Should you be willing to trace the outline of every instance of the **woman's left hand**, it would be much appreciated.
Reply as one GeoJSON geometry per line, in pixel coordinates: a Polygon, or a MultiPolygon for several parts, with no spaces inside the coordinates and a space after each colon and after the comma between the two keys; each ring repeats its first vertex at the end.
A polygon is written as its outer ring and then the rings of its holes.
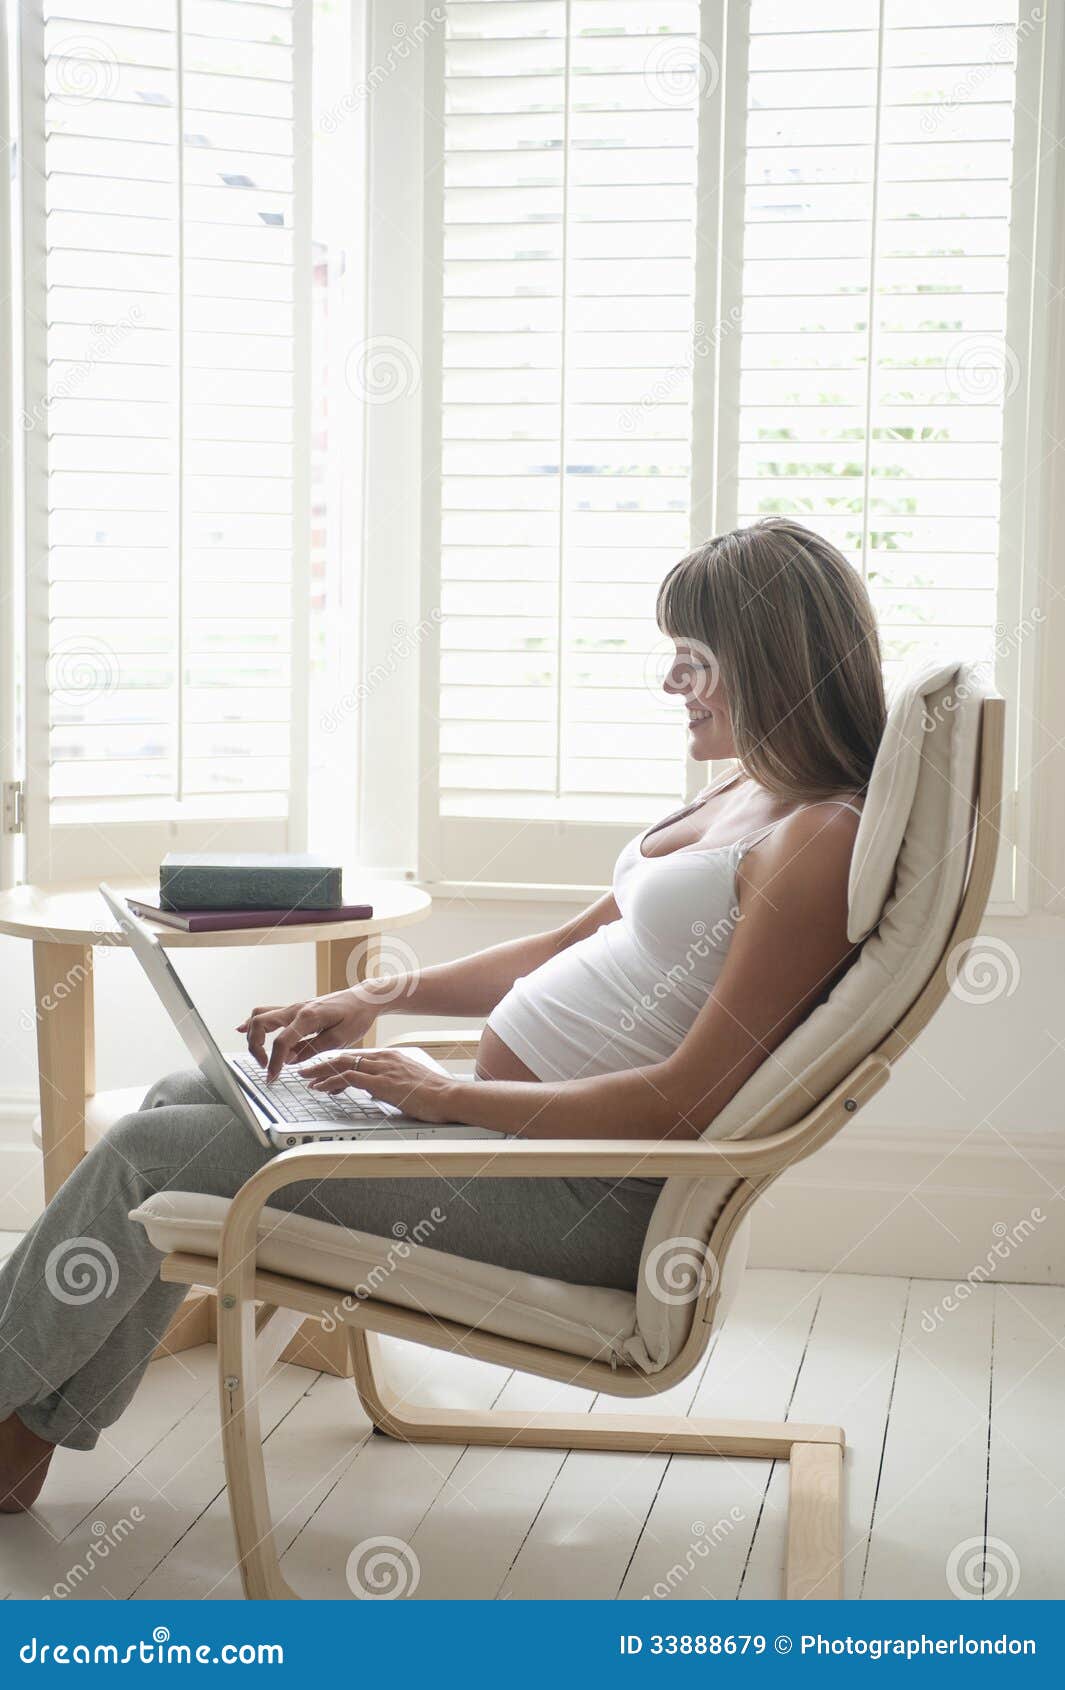
{"type": "Polygon", "coordinates": [[[412,1119],[435,1124],[455,1122],[455,1102],[456,1082],[451,1076],[437,1072],[416,1059],[400,1051],[376,1050],[362,1051],[346,1050],[316,1060],[302,1067],[300,1073],[313,1090],[333,1094],[350,1087],[367,1092],[376,1099],[396,1106],[412,1119]]]}

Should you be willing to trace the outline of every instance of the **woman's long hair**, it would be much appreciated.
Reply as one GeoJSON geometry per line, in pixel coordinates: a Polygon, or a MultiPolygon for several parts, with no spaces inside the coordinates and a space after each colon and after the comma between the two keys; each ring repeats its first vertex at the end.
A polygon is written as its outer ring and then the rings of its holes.
{"type": "Polygon", "coordinates": [[[818,799],[866,787],[884,728],[885,702],[879,641],[873,608],[861,577],[832,544],[791,519],[773,517],[717,537],[682,559],[663,580],[656,603],[659,626],[674,639],[710,650],[727,690],[737,757],[743,769],[769,792],[786,799],[818,799]]]}

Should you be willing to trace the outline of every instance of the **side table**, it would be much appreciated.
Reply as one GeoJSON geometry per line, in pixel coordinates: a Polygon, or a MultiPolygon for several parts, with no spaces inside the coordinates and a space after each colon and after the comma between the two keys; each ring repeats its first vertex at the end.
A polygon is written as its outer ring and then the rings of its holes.
{"type": "MultiPolygon", "coordinates": [[[[33,949],[40,1101],[40,1127],[46,1201],[50,1200],[90,1147],[123,1115],[137,1107],[146,1087],[96,1093],[93,970],[94,947],[126,943],[93,883],[51,887],[24,885],[0,894],[0,933],[30,941],[33,949]]],[[[431,896],[413,885],[386,881],[360,884],[359,895],[375,909],[371,920],[194,934],[160,925],[155,929],[164,947],[178,949],[315,943],[318,994],[338,990],[367,976],[383,935],[425,919],[431,908],[431,896]]],[[[292,1341],[283,1359],[349,1376],[350,1366],[343,1329],[326,1335],[315,1321],[308,1321],[292,1341]]],[[[214,1296],[208,1291],[191,1291],[162,1340],[159,1353],[171,1353],[214,1338],[214,1296]]],[[[143,885],[119,887],[124,894],[150,903],[157,900],[157,888],[143,885]]],[[[253,1007],[253,990],[249,987],[246,1009],[253,1007]]],[[[363,1042],[374,1043],[372,1027],[363,1042]]]]}

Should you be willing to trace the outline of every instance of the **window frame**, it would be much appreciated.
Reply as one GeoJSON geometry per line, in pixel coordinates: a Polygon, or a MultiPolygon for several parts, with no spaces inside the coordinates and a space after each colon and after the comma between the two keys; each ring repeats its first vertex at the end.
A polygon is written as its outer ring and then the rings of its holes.
{"type": "MultiPolygon", "coordinates": [[[[997,618],[1007,637],[996,667],[996,683],[1008,702],[1006,793],[1002,829],[1004,842],[992,895],[992,914],[1024,915],[1032,895],[1035,717],[1040,645],[1038,630],[1015,638],[1010,632],[1040,619],[1040,563],[1048,554],[1045,477],[1036,453],[1048,397],[1049,327],[1039,279],[1052,275],[1061,208],[1061,173],[1053,143],[1043,131],[1039,115],[1061,84],[1065,22],[1059,8],[1045,8],[1033,28],[1018,28],[1014,158],[1024,161],[1012,178],[1006,344],[1025,349],[1021,378],[1004,405],[997,618]]],[[[723,68],[718,94],[701,105],[698,150],[698,200],[718,205],[712,225],[701,219],[696,232],[695,320],[716,325],[711,352],[695,359],[692,426],[691,543],[733,525],[736,507],[738,403],[725,400],[737,395],[740,335],[732,330],[741,302],[746,114],[747,9],[742,0],[701,0],[701,44],[723,68]]],[[[440,643],[436,626],[423,646],[418,866],[419,878],[439,891],[500,895],[508,888],[542,889],[544,897],[599,888],[605,865],[634,830],[612,823],[440,816],[438,779],[439,727],[434,703],[439,685],[440,643]],[[475,828],[483,869],[470,873],[455,835],[475,828]]],[[[440,595],[441,381],[443,209],[442,199],[443,29],[425,53],[425,181],[438,189],[425,195],[423,270],[427,278],[423,331],[422,434],[422,622],[431,619],[440,595]]],[[[689,764],[688,797],[714,774],[689,764]]]]}
{"type": "MultiPolygon", "coordinates": [[[[383,873],[421,879],[437,892],[559,900],[591,897],[601,889],[605,866],[633,829],[615,824],[440,817],[438,771],[441,406],[443,25],[425,0],[348,0],[369,94],[357,120],[366,133],[366,229],[360,334],[400,338],[418,357],[419,382],[397,402],[371,408],[365,420],[365,453],[351,474],[363,501],[355,516],[365,563],[345,604],[345,649],[357,655],[356,704],[344,736],[359,764],[349,860],[383,873]],[[456,872],[445,823],[460,818],[479,832],[480,876],[456,872]]],[[[1008,632],[1038,609],[1054,566],[1053,489],[1041,461],[1042,429],[1055,393],[1051,372],[1052,320],[1044,289],[1058,266],[1064,172],[1041,126],[1044,111],[1060,112],[1065,53],[1065,16],[1047,7],[1037,27],[1019,33],[1015,149],[1027,166],[1014,176],[1007,343],[1024,348],[1023,378],[1006,400],[997,619],[1008,632]]],[[[701,46],[725,67],[721,97],[704,102],[698,138],[698,193],[718,208],[696,228],[695,321],[718,326],[707,354],[694,360],[691,531],[693,542],[728,525],[734,504],[735,407],[721,399],[736,386],[740,337],[727,326],[738,300],[744,207],[746,9],[742,0],[701,0],[701,46]]],[[[32,430],[25,439],[25,606],[27,879],[52,882],[108,873],[147,874],[168,849],[197,849],[220,843],[218,820],[50,826],[42,760],[41,583],[34,592],[29,562],[47,538],[39,495],[42,443],[32,430]]],[[[1010,706],[1004,841],[991,907],[995,915],[1024,915],[1041,876],[1034,865],[1039,684],[1043,638],[1039,631],[1009,642],[997,678],[1010,706]]],[[[294,567],[292,820],[256,818],[224,823],[228,849],[301,849],[306,753],[306,648],[295,651],[298,618],[306,613],[307,523],[303,523],[303,570],[294,567]]],[[[43,125],[34,130],[26,83],[34,46],[43,65],[43,9],[36,3],[20,8],[23,121],[22,239],[31,276],[40,260],[43,125]]],[[[41,356],[41,324],[27,314],[23,354],[28,371],[41,356]]],[[[688,797],[714,772],[689,764],[688,797]]],[[[1,861],[13,879],[19,854],[7,836],[1,861]]],[[[310,36],[312,9],[296,5],[293,22],[310,36]]],[[[310,313],[297,309],[298,331],[310,338],[310,313]]],[[[5,640],[5,655],[19,639],[16,627],[5,640]]],[[[309,147],[296,152],[309,169],[309,147]]]]}

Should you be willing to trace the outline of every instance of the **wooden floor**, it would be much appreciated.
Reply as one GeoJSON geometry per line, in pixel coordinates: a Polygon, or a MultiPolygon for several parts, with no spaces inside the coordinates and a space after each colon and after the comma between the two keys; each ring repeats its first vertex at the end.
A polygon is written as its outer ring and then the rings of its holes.
{"type": "MultiPolygon", "coordinates": [[[[845,1591],[850,1598],[943,1597],[965,1593],[1050,1599],[1065,1594],[1065,1442],[1059,1432],[1065,1389],[1065,1289],[1009,1285],[970,1287],[952,1313],[939,1306],[957,1288],[929,1281],[757,1271],[747,1274],[740,1300],[706,1371],[657,1401],[661,1411],[842,1422],[848,1432],[845,1591]]],[[[350,1383],[284,1366],[268,1381],[263,1398],[268,1469],[286,1576],[302,1594],[350,1599],[347,1568],[373,1564],[374,1539],[389,1538],[377,1570],[421,1598],[754,1598],[781,1594],[787,1470],[766,1463],[399,1445],[370,1432],[350,1383]]],[[[31,1516],[0,1520],[0,1595],[15,1597],[213,1598],[237,1596],[217,1428],[213,1349],[153,1363],[135,1403],[92,1455],[59,1451],[42,1501],[31,1516]]],[[[390,1366],[425,1401],[600,1412],[618,1403],[454,1357],[388,1344],[390,1366]]]]}

